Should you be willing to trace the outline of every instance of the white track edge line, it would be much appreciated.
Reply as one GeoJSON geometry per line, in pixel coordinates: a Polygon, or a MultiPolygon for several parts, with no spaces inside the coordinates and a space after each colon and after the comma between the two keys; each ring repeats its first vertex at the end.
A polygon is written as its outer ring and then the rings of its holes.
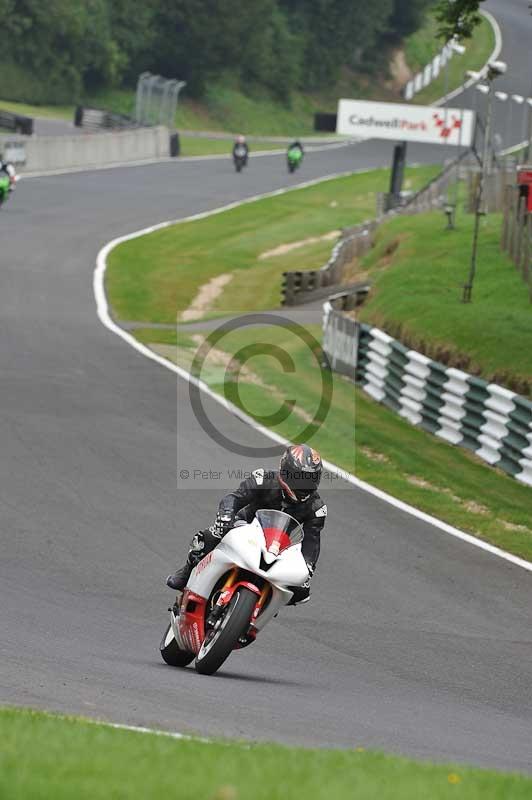
{"type": "Polygon", "coordinates": [[[207,740],[194,737],[190,735],[174,732],[167,731],[160,729],[154,729],[141,726],[137,726],[119,723],[115,723],[94,719],[85,718],[90,724],[101,725],[105,727],[139,733],[156,735],[181,740],[207,742],[207,740]]]}
{"type": "MultiPolygon", "coordinates": [[[[215,393],[207,385],[182,368],[163,358],[135,339],[133,335],[124,330],[113,321],[110,315],[104,286],[108,255],[117,246],[122,243],[173,225],[203,219],[243,205],[283,194],[320,183],[336,177],[345,177],[354,173],[348,172],[323,177],[294,186],[255,196],[207,211],[176,220],[165,221],[125,235],[115,238],[102,247],[98,253],[93,278],[93,289],[96,302],[98,316],[103,325],[128,343],[138,352],[196,386],[204,393],[232,414],[271,440],[282,445],[289,444],[288,440],[262,426],[222,396],[215,393]]],[[[532,573],[532,563],[486,542],[410,505],[345,471],[331,462],[323,461],[325,468],[335,475],[359,489],[416,518],[458,539],[474,546],[532,573]]]]}
{"type": "Polygon", "coordinates": [[[115,723],[95,718],[81,717],[82,721],[87,723],[135,733],[148,734],[194,743],[210,745],[214,744],[226,746],[235,746],[248,751],[253,743],[242,742],[238,739],[228,740],[216,740],[192,734],[186,734],[178,732],[167,731],[163,729],[158,729],[121,723],[115,723]]]}

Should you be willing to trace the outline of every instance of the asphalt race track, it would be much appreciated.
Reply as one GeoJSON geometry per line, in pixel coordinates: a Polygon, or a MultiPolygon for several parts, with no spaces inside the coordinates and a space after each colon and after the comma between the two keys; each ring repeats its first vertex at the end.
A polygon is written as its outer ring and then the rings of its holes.
{"type": "MultiPolygon", "coordinates": [[[[323,492],[330,515],[310,605],[285,611],[248,650],[233,655],[218,676],[209,678],[164,666],[157,652],[172,595],[163,584],[166,574],[183,555],[192,531],[210,522],[219,496],[231,482],[198,480],[176,493],[176,470],[246,468],[259,465],[222,452],[203,432],[190,409],[187,383],[147,360],[103,327],[96,316],[91,283],[97,251],[108,240],[152,223],[200,211],[290,184],[281,157],[253,159],[246,174],[236,176],[228,160],[175,163],[24,180],[0,215],[2,242],[0,252],[0,703],[84,714],[117,722],[211,735],[259,738],[307,745],[376,747],[419,757],[454,760],[532,772],[532,635],[530,629],[532,586],[530,573],[440,531],[348,485],[323,492]]],[[[371,143],[307,156],[300,179],[389,163],[392,146],[371,143]]],[[[210,417],[222,432],[257,449],[270,443],[211,401],[204,401],[210,417]]],[[[415,148],[416,161],[443,159],[442,150],[415,148]]],[[[526,4],[506,2],[488,6],[522,6],[527,25],[526,4]]]]}

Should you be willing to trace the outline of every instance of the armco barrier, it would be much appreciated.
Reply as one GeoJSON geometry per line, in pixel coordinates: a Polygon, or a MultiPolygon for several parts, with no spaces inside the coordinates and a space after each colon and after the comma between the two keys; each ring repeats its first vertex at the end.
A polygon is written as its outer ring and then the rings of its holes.
{"type": "Polygon", "coordinates": [[[360,257],[369,251],[373,244],[374,233],[378,226],[377,221],[372,221],[353,228],[344,230],[341,240],[334,247],[329,261],[322,267],[316,270],[291,271],[283,273],[283,281],[281,291],[283,305],[293,305],[313,299],[316,292],[325,287],[337,287],[341,282],[345,265],[356,257],[360,257]]]}
{"type": "Polygon", "coordinates": [[[335,246],[328,262],[322,267],[316,270],[291,271],[283,273],[281,292],[283,305],[294,305],[316,299],[319,292],[323,298],[327,293],[322,287],[337,287],[342,281],[345,265],[357,257],[361,257],[371,249],[376,232],[381,223],[398,214],[412,214],[421,213],[441,206],[444,194],[453,176],[460,168],[461,162],[469,155],[465,151],[461,156],[450,163],[431,181],[417,193],[406,199],[403,205],[390,211],[380,214],[377,220],[369,221],[355,227],[343,230],[341,239],[335,246]]]}
{"type": "Polygon", "coordinates": [[[2,109],[0,109],[0,127],[5,129],[26,135],[33,135],[34,119],[29,117],[12,113],[2,109]]]}
{"type": "MultiPolygon", "coordinates": [[[[379,329],[349,320],[356,329],[351,335],[356,345],[356,355],[341,337],[336,337],[330,327],[338,326],[337,320],[325,303],[324,328],[324,350],[331,365],[343,364],[347,354],[356,366],[356,381],[371,397],[387,406],[412,423],[453,444],[469,449],[490,465],[496,466],[525,484],[532,486],[532,402],[504,388],[442,364],[406,347],[379,329]]],[[[342,374],[349,374],[345,368],[340,368],[342,374]]]]}
{"type": "Polygon", "coordinates": [[[125,115],[101,109],[79,106],[77,106],[74,115],[74,126],[79,127],[96,130],[103,129],[120,130],[140,127],[134,118],[125,115]]]}
{"type": "MultiPolygon", "coordinates": [[[[170,156],[170,142],[168,129],[162,126],[106,133],[92,133],[82,136],[42,136],[22,137],[15,143],[23,148],[25,155],[25,163],[19,165],[20,172],[39,172],[75,168],[95,168],[127,161],[140,161],[170,156]]],[[[0,150],[5,139],[13,143],[12,137],[0,137],[0,150]]]]}

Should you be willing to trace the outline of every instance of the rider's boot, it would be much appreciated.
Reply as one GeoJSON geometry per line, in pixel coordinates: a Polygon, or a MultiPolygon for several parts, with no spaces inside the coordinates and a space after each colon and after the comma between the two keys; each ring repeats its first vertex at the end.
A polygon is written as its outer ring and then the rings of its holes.
{"type": "Polygon", "coordinates": [[[170,588],[176,591],[184,591],[193,568],[198,564],[205,554],[205,543],[202,532],[200,532],[193,537],[187,558],[185,564],[176,570],[176,572],[168,576],[166,580],[166,585],[170,588]]]}
{"type": "Polygon", "coordinates": [[[176,591],[183,591],[186,586],[194,565],[188,561],[188,557],[187,560],[183,566],[167,577],[166,581],[166,585],[170,588],[176,591]]]}

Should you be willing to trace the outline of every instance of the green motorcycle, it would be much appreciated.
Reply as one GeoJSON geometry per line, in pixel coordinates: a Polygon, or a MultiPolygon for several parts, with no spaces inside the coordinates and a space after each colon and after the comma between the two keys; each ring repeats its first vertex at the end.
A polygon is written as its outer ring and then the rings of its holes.
{"type": "Polygon", "coordinates": [[[299,146],[293,146],[288,149],[287,154],[287,161],[288,171],[292,173],[299,168],[303,159],[303,149],[299,146]]]}
{"type": "Polygon", "coordinates": [[[9,176],[4,176],[0,174],[0,205],[1,207],[7,198],[10,191],[10,187],[11,183],[9,176]]]}
{"type": "Polygon", "coordinates": [[[0,158],[0,208],[6,200],[10,192],[14,189],[17,178],[14,168],[11,164],[4,162],[0,158]]]}

